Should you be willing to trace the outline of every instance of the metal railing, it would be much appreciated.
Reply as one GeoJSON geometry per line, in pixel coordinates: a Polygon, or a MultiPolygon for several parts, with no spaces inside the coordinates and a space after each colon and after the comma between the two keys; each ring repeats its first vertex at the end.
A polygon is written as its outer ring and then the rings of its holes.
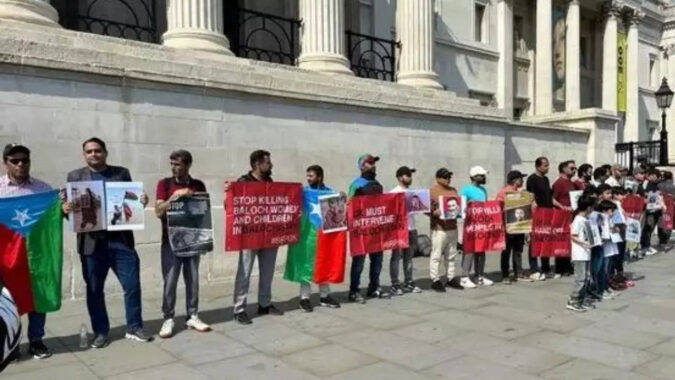
{"type": "Polygon", "coordinates": [[[67,0],[65,4],[65,9],[59,9],[61,16],[61,23],[64,28],[85,32],[146,42],[156,43],[159,39],[157,27],[156,0],[67,0]]]}
{"type": "Polygon", "coordinates": [[[662,141],[656,140],[654,141],[633,142],[623,143],[617,143],[615,146],[616,157],[617,163],[627,168],[631,171],[636,167],[641,166],[645,167],[650,166],[664,166],[668,164],[667,159],[665,163],[661,154],[661,152],[664,142],[662,141]]]}
{"type": "Polygon", "coordinates": [[[346,31],[347,38],[348,54],[348,59],[350,62],[351,70],[359,77],[383,80],[388,81],[395,81],[396,75],[396,49],[400,47],[400,44],[393,40],[389,40],[353,32],[346,31]]]}
{"type": "Polygon", "coordinates": [[[234,13],[232,8],[226,9],[225,33],[229,39],[233,53],[238,57],[283,64],[294,65],[298,56],[299,45],[298,41],[299,35],[300,20],[237,7],[234,13]]]}

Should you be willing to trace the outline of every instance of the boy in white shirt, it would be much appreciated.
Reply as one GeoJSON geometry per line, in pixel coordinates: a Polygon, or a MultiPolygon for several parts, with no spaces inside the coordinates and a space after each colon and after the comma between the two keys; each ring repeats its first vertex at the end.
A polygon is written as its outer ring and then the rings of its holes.
{"type": "Polygon", "coordinates": [[[571,258],[574,271],[574,281],[573,290],[567,303],[566,308],[578,312],[583,312],[592,307],[590,303],[585,302],[586,289],[589,279],[589,269],[591,253],[591,244],[592,234],[588,215],[593,209],[594,202],[592,198],[587,197],[583,197],[578,200],[578,205],[571,228],[571,258]]]}

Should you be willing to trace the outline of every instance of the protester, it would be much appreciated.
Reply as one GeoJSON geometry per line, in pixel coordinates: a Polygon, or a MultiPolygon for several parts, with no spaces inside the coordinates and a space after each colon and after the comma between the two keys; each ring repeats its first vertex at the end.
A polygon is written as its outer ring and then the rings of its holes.
{"type": "MultiPolygon", "coordinates": [[[[91,348],[103,348],[109,344],[108,336],[110,327],[105,301],[104,289],[106,276],[111,268],[117,276],[123,288],[126,313],[126,339],[139,342],[148,342],[153,340],[152,336],[146,334],[143,329],[140,277],[140,259],[134,247],[134,234],[130,231],[97,231],[77,234],[77,250],[80,255],[84,280],[86,284],[87,304],[95,337],[91,344],[91,348]]],[[[132,182],[131,176],[127,168],[107,164],[108,153],[105,142],[93,136],[82,144],[86,166],[68,173],[66,182],[89,181],[118,182],[132,182]]],[[[144,208],[148,204],[147,194],[141,194],[140,201],[144,208]]]]}
{"type": "Polygon", "coordinates": [[[607,168],[603,167],[599,167],[594,170],[593,174],[593,178],[591,181],[591,186],[596,188],[607,181],[610,176],[609,170],[607,168]]]}
{"type": "Polygon", "coordinates": [[[578,169],[578,178],[574,182],[576,187],[581,190],[586,190],[586,188],[590,186],[593,175],[593,167],[589,164],[585,163],[580,165],[578,169]]]}
{"type": "MultiPolygon", "coordinates": [[[[522,254],[525,242],[525,234],[507,234],[506,239],[506,249],[501,254],[501,259],[502,283],[511,285],[513,281],[523,281],[528,282],[532,281],[529,277],[523,273],[522,266],[522,254]],[[513,261],[513,277],[509,278],[509,261],[513,261]]],[[[496,197],[497,201],[503,202],[507,193],[522,192],[523,182],[523,178],[528,177],[517,170],[507,173],[507,184],[500,189],[496,197]]]]}
{"type": "Polygon", "coordinates": [[[663,203],[658,187],[660,172],[655,169],[650,169],[646,174],[647,182],[642,184],[638,187],[638,195],[649,198],[659,198],[659,200],[655,200],[651,203],[648,199],[648,202],[641,238],[642,255],[650,256],[659,252],[651,246],[651,237],[662,215],[663,203]],[[655,206],[650,207],[650,203],[655,206]]]}
{"type": "MultiPolygon", "coordinates": [[[[612,271],[609,272],[610,276],[610,286],[616,290],[627,287],[632,287],[633,283],[626,278],[624,274],[624,263],[627,258],[626,226],[625,223],[619,226],[621,239],[623,240],[617,244],[619,253],[613,257],[613,261],[611,264],[612,271]]],[[[616,213],[619,213],[621,220],[625,221],[626,217],[622,206],[627,190],[621,187],[614,187],[612,190],[612,200],[617,207],[616,213]]]]}
{"type": "MultiPolygon", "coordinates": [[[[235,281],[234,300],[234,320],[243,325],[251,325],[252,321],[246,311],[246,307],[251,275],[255,259],[258,258],[259,280],[258,303],[257,315],[283,315],[282,311],[272,304],[272,283],[274,275],[277,252],[277,247],[252,250],[248,249],[242,250],[239,256],[237,272],[235,281]]],[[[239,178],[237,182],[273,182],[271,175],[273,166],[270,152],[263,150],[256,150],[250,154],[250,162],[251,170],[239,178]]],[[[229,190],[232,182],[226,181],[224,186],[225,193],[229,190]]]]}
{"type": "Polygon", "coordinates": [[[0,372],[2,372],[11,361],[15,359],[19,352],[19,348],[21,341],[21,320],[14,300],[9,290],[4,285],[0,277],[0,372]]]}
{"type": "MultiPolygon", "coordinates": [[[[44,192],[52,190],[51,186],[44,182],[30,176],[31,161],[30,154],[30,150],[25,146],[17,144],[9,144],[5,146],[3,153],[3,160],[6,170],[6,175],[0,177],[0,198],[19,196],[44,192]]],[[[32,312],[28,314],[28,329],[29,353],[36,359],[42,359],[50,357],[52,354],[42,341],[45,334],[46,313],[32,312]]]]}
{"type": "Polygon", "coordinates": [[[176,299],[176,288],[182,270],[186,291],[186,327],[201,332],[210,331],[210,326],[200,320],[198,316],[199,290],[199,272],[200,256],[207,252],[194,252],[187,256],[179,255],[172,250],[169,240],[166,214],[173,202],[185,197],[189,197],[196,193],[206,193],[206,188],[203,182],[190,176],[190,169],[192,165],[192,156],[190,152],[183,150],[178,150],[171,153],[170,162],[172,176],[163,179],[158,182],[156,190],[156,198],[155,213],[162,223],[161,260],[162,271],[164,282],[162,308],[164,321],[159,333],[160,338],[168,338],[172,336],[175,324],[174,320],[176,299]]]}
{"type": "MultiPolygon", "coordinates": [[[[572,211],[571,204],[570,192],[582,190],[584,189],[575,184],[572,180],[576,172],[576,168],[575,161],[569,160],[560,163],[558,167],[559,176],[553,184],[552,188],[554,200],[558,202],[563,208],[569,211],[572,211]]],[[[555,257],[555,272],[562,276],[568,276],[572,274],[573,269],[571,263],[571,259],[568,257],[555,257]]]]}
{"type": "MultiPolygon", "coordinates": [[[[673,173],[667,170],[662,172],[662,181],[656,186],[662,195],[668,194],[672,197],[675,197],[675,186],[673,182],[673,173]]],[[[661,223],[659,223],[658,234],[660,249],[664,251],[668,251],[672,249],[672,247],[669,243],[672,231],[672,229],[667,229],[664,224],[664,219],[666,218],[661,218],[661,223]]]]}
{"type": "Polygon", "coordinates": [[[609,239],[609,231],[607,231],[604,223],[605,219],[604,213],[609,212],[605,202],[612,200],[612,188],[608,185],[602,184],[595,189],[596,201],[593,212],[589,216],[590,223],[595,227],[600,235],[596,238],[601,239],[599,243],[591,248],[590,268],[591,272],[590,278],[592,283],[587,289],[587,294],[590,299],[594,301],[599,301],[603,300],[604,290],[605,260],[603,240],[609,239]],[[602,235],[603,227],[605,231],[604,239],[602,235]]]}
{"type": "MultiPolygon", "coordinates": [[[[360,279],[363,269],[366,255],[370,258],[369,281],[367,296],[371,298],[389,298],[390,294],[382,290],[380,287],[379,279],[382,267],[383,252],[373,252],[365,255],[361,255],[353,257],[351,266],[350,277],[350,287],[348,299],[352,302],[365,304],[365,300],[360,293],[360,279]]],[[[380,158],[369,154],[364,154],[358,158],[357,166],[360,171],[360,176],[351,183],[348,196],[353,197],[367,195],[378,195],[383,193],[383,187],[376,179],[376,164],[380,158]]]]}
{"type": "MultiPolygon", "coordinates": [[[[486,259],[485,252],[480,252],[470,253],[464,252],[462,259],[462,278],[460,283],[463,288],[474,288],[478,285],[488,286],[493,285],[493,281],[485,277],[484,271],[486,259]],[[471,270],[473,264],[476,277],[476,284],[469,278],[471,270]]],[[[484,186],[486,184],[488,171],[480,166],[475,166],[470,169],[469,173],[471,184],[466,186],[461,190],[462,202],[463,205],[468,205],[469,202],[486,202],[488,199],[487,191],[484,186]]]]}
{"type": "MultiPolygon", "coordinates": [[[[416,250],[417,232],[415,221],[414,214],[408,213],[409,247],[404,249],[393,249],[390,261],[391,291],[392,295],[403,295],[404,292],[420,293],[421,289],[413,282],[413,255],[416,250]],[[399,279],[399,265],[402,258],[403,262],[404,282],[402,286],[399,279]]],[[[389,192],[394,193],[405,193],[411,185],[413,180],[412,176],[416,169],[403,166],[396,171],[396,177],[399,184],[389,192]]]]}
{"type": "MultiPolygon", "coordinates": [[[[291,269],[297,269],[287,262],[286,271],[284,277],[292,281],[291,277],[295,278],[295,281],[300,282],[300,299],[299,306],[305,312],[313,312],[313,307],[310,300],[312,290],[310,281],[298,281],[299,278],[304,276],[299,274],[291,275],[291,269]]],[[[305,189],[322,190],[320,191],[334,192],[334,190],[324,184],[324,171],[322,167],[318,165],[311,165],[306,170],[306,175],[307,185],[305,189]]],[[[319,283],[320,301],[320,305],[325,307],[334,308],[340,308],[340,304],[330,295],[330,287],[328,283],[319,283]]],[[[314,263],[316,259],[316,245],[312,252],[301,252],[304,254],[313,255],[314,263]]],[[[315,267],[309,268],[313,274],[314,268],[315,267]]],[[[288,255],[291,255],[291,249],[289,249],[288,255]]],[[[303,245],[307,246],[308,244],[303,245]]]]}
{"type": "Polygon", "coordinates": [[[610,221],[617,207],[610,199],[602,199],[595,209],[600,213],[602,218],[598,218],[597,222],[600,228],[600,232],[602,240],[602,254],[599,266],[597,270],[597,283],[600,294],[604,300],[615,298],[616,294],[609,286],[610,262],[612,262],[612,257],[618,254],[618,249],[616,243],[612,241],[611,234],[619,232],[618,228],[611,223],[610,221]]]}
{"type": "Polygon", "coordinates": [[[593,208],[593,200],[587,197],[583,197],[578,200],[578,205],[571,228],[571,257],[574,270],[574,281],[573,290],[566,306],[570,310],[582,312],[591,307],[585,298],[589,280],[589,264],[591,252],[591,242],[590,229],[588,217],[593,208]]]}
{"type": "Polygon", "coordinates": [[[624,186],[625,179],[623,175],[623,168],[620,164],[615,164],[610,167],[610,172],[611,174],[605,183],[606,183],[612,187],[620,187],[624,186]]]}
{"type": "Polygon", "coordinates": [[[450,185],[452,179],[453,173],[445,168],[439,168],[436,173],[436,182],[430,190],[431,206],[430,223],[432,246],[430,257],[430,277],[432,281],[431,288],[438,292],[445,292],[445,287],[450,287],[455,289],[462,290],[463,288],[458,277],[455,277],[455,261],[457,254],[458,235],[457,220],[453,219],[449,220],[445,220],[441,219],[441,210],[438,198],[442,196],[459,197],[456,189],[450,185]],[[443,277],[447,279],[445,286],[442,281],[443,277]]]}

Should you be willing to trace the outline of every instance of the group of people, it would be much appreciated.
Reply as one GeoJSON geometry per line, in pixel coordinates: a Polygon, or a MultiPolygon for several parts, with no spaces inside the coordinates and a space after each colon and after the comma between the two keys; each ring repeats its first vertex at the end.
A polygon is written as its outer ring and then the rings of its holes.
{"type": "MultiPolygon", "coordinates": [[[[529,273],[523,272],[521,256],[528,239],[526,235],[507,235],[506,249],[501,253],[501,268],[504,285],[519,281],[536,281],[575,274],[575,288],[567,307],[577,311],[592,306],[590,301],[611,298],[613,285],[630,282],[622,277],[626,245],[608,243],[591,249],[585,230],[581,226],[596,213],[608,215],[616,211],[624,193],[624,173],[619,166],[594,168],[586,164],[577,169],[573,160],[559,164],[559,177],[551,186],[548,179],[549,161],[542,156],[536,160],[536,172],[529,176],[515,170],[507,173],[507,182],[495,197],[502,201],[507,193],[526,190],[534,194],[535,207],[555,207],[572,211],[569,192],[576,189],[584,190],[572,228],[572,258],[555,258],[555,274],[547,258],[529,257],[529,273]]],[[[123,287],[126,316],[126,338],[138,342],[149,342],[154,338],[143,330],[139,260],[132,231],[97,231],[77,234],[77,251],[80,255],[83,278],[86,284],[86,301],[94,336],[90,344],[93,349],[108,346],[110,327],[104,293],[105,280],[111,269],[123,287]]],[[[489,199],[486,187],[488,171],[478,165],[469,170],[470,183],[459,191],[451,185],[453,172],[444,167],[435,172],[435,183],[430,189],[431,210],[428,216],[430,220],[431,248],[429,273],[433,291],[445,293],[447,288],[464,289],[494,285],[485,273],[485,253],[462,253],[460,220],[440,218],[439,196],[461,197],[462,202],[483,202],[489,199]],[[455,274],[455,258],[458,262],[459,274],[455,274]]],[[[168,239],[166,215],[172,201],[208,190],[203,182],[191,176],[192,155],[184,149],[170,154],[171,176],[161,179],[156,186],[155,214],[162,222],[161,265],[164,282],[162,310],[164,322],[159,332],[161,338],[171,338],[175,329],[176,286],[182,272],[186,288],[186,327],[202,332],[209,331],[211,327],[198,318],[200,254],[186,256],[173,253],[168,239]]],[[[390,259],[391,286],[388,292],[380,286],[380,276],[384,258],[383,251],[352,257],[348,301],[365,304],[367,298],[383,298],[422,291],[413,278],[413,259],[418,239],[415,217],[409,214],[409,248],[393,250],[390,259]],[[370,259],[369,282],[364,297],[359,286],[366,258],[370,259]]],[[[233,300],[235,321],[244,325],[253,323],[247,311],[247,301],[253,264],[257,257],[259,270],[258,315],[282,315],[283,311],[272,304],[272,282],[275,270],[277,247],[240,251],[233,300]]],[[[31,154],[26,146],[9,143],[2,152],[7,174],[0,178],[0,197],[19,196],[52,190],[48,184],[30,176],[31,154]]],[[[127,168],[107,165],[108,152],[105,142],[95,137],[86,140],[82,145],[85,166],[68,174],[67,181],[132,181],[127,168]]],[[[379,157],[365,153],[358,158],[357,165],[360,172],[349,188],[348,197],[381,194],[385,191],[376,178],[379,157]]],[[[250,156],[250,171],[237,180],[246,182],[271,182],[273,165],[270,152],[256,149],[250,156]]],[[[29,353],[37,359],[52,355],[43,342],[46,314],[28,313],[29,353]]],[[[653,188],[675,190],[670,173],[665,173],[665,181],[659,184],[659,172],[638,170],[633,174],[642,194],[653,188]]],[[[655,251],[649,244],[652,232],[659,222],[658,211],[646,215],[643,231],[645,235],[640,254],[648,255],[655,251]]],[[[307,188],[329,190],[325,184],[323,167],[312,165],[306,169],[307,188]]],[[[394,173],[399,184],[390,192],[405,192],[412,186],[415,169],[404,165],[394,173]]],[[[339,308],[340,304],[330,293],[329,284],[319,284],[321,307],[339,308]]],[[[311,283],[300,283],[300,309],[312,312],[311,283]]],[[[62,210],[66,219],[73,211],[73,205],[62,191],[62,210]]],[[[658,235],[664,244],[669,238],[669,232],[663,231],[658,235]]],[[[11,348],[12,337],[6,333],[5,346],[11,348]]],[[[149,199],[144,193],[139,200],[145,207],[149,199]]],[[[4,291],[0,301],[12,298],[4,291]]],[[[233,182],[226,181],[223,188],[227,191],[233,182]]],[[[1,331],[17,331],[10,328],[1,331]]]]}

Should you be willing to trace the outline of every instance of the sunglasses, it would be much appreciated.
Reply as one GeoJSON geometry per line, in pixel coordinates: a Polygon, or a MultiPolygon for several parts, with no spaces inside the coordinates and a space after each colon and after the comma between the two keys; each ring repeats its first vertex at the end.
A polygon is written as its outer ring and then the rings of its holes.
{"type": "Polygon", "coordinates": [[[30,163],[30,159],[28,158],[11,158],[7,160],[7,161],[14,165],[19,165],[17,164],[22,163],[26,165],[30,163]]]}

